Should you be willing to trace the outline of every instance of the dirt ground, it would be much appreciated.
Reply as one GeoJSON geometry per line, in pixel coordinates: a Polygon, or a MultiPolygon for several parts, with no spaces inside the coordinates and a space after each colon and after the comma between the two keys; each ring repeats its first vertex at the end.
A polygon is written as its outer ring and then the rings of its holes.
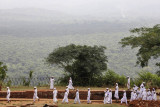
{"type": "Polygon", "coordinates": [[[160,107],[160,101],[146,101],[140,100],[137,100],[133,101],[129,103],[129,107],[160,107]]]}

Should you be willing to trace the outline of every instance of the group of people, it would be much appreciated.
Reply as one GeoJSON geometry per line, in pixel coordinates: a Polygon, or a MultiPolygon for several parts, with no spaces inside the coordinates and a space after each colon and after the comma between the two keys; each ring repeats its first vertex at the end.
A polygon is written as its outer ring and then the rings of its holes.
{"type": "Polygon", "coordinates": [[[138,88],[135,84],[132,91],[131,89],[131,97],[130,101],[141,99],[144,100],[152,100],[156,101],[157,99],[157,97],[155,89],[153,87],[152,91],[149,89],[145,89],[145,85],[144,87],[145,82],[143,82],[140,86],[140,90],[139,87],[138,88]]]}
{"type": "MultiPolygon", "coordinates": [[[[157,97],[155,89],[153,87],[152,92],[150,89],[146,90],[145,87],[145,82],[144,82],[140,85],[140,89],[138,86],[134,85],[133,90],[131,90],[131,96],[130,101],[142,99],[143,100],[152,100],[156,101],[157,99],[157,97]]],[[[72,79],[70,76],[68,87],[67,85],[66,87],[63,100],[62,99],[62,103],[66,103],[70,102],[68,100],[69,90],[72,89],[74,90],[72,79]]],[[[106,104],[106,103],[108,104],[112,104],[112,90],[107,88],[106,89],[104,92],[104,98],[103,103],[106,104]]],[[[53,89],[53,102],[56,103],[58,102],[57,98],[57,94],[58,92],[56,88],[54,86],[54,81],[55,81],[54,77],[51,77],[50,80],[50,89],[53,89]]],[[[119,90],[118,83],[116,83],[115,88],[114,98],[115,98],[117,102],[119,99],[119,90]]],[[[76,88],[75,100],[74,98],[74,103],[78,103],[80,104],[79,90],[77,89],[76,88]]],[[[121,104],[124,103],[128,104],[127,103],[127,99],[126,92],[127,91],[123,90],[123,97],[121,99],[121,104]]],[[[37,98],[38,100],[39,102],[39,98],[37,92],[37,87],[34,87],[34,91],[33,100],[35,102],[37,98]]],[[[87,102],[88,104],[91,103],[90,96],[91,98],[91,92],[89,87],[88,89],[87,98],[87,102]]],[[[10,102],[10,90],[8,86],[7,89],[7,101],[10,102]]],[[[129,91],[130,89],[130,78],[128,75],[127,80],[128,78],[127,87],[129,91]]]]}

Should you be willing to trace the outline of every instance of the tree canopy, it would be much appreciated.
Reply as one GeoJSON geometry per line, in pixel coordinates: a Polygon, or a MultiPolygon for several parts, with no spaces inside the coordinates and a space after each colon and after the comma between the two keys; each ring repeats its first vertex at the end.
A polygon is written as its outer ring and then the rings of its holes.
{"type": "Polygon", "coordinates": [[[69,76],[71,76],[74,81],[78,81],[77,85],[87,85],[87,83],[91,80],[92,80],[98,76],[100,76],[101,75],[103,71],[107,70],[107,62],[108,62],[106,54],[105,56],[105,51],[106,47],[102,46],[89,46],[83,45],[85,46],[71,44],[64,47],[60,47],[56,49],[52,52],[49,55],[46,59],[46,61],[50,64],[55,64],[63,68],[69,76]]]}
{"type": "Polygon", "coordinates": [[[2,83],[6,76],[6,71],[8,71],[7,66],[2,64],[4,63],[2,62],[0,62],[0,80],[2,83]]]}
{"type": "MultiPolygon", "coordinates": [[[[158,24],[152,27],[147,27],[135,28],[129,31],[134,34],[128,37],[126,37],[122,39],[121,40],[120,44],[122,44],[122,47],[129,46],[133,47],[131,48],[136,48],[138,47],[139,49],[137,55],[137,64],[138,64],[142,67],[148,66],[148,63],[151,58],[157,59],[160,55],[160,24],[158,24]]],[[[160,63],[158,62],[157,61],[156,65],[160,66],[160,63]]]]}

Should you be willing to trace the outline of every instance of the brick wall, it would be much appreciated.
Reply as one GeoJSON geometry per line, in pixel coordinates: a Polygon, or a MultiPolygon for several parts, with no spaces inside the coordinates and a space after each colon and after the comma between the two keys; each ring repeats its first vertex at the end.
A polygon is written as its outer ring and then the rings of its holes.
{"type": "MultiPolygon", "coordinates": [[[[11,92],[11,98],[33,98],[33,93],[35,92],[31,91],[13,91],[15,92],[11,92]]],[[[91,91],[91,100],[103,100],[104,98],[104,91],[91,91]]],[[[38,91],[38,97],[41,98],[47,98],[52,99],[53,97],[53,91],[38,91]]],[[[87,97],[87,91],[79,91],[80,99],[85,100],[87,97]]],[[[74,99],[75,97],[75,93],[77,92],[73,91],[70,91],[69,95],[69,99],[74,99]]],[[[64,95],[64,91],[58,91],[58,99],[62,99],[64,95]]],[[[0,98],[6,98],[6,92],[3,91],[3,93],[1,90],[0,94],[0,98]]],[[[123,95],[123,91],[119,91],[119,96],[121,99],[123,95]]],[[[132,92],[128,91],[127,92],[127,98],[130,99],[130,93],[132,92]]],[[[114,91],[112,91],[112,97],[114,100],[114,91]]]]}

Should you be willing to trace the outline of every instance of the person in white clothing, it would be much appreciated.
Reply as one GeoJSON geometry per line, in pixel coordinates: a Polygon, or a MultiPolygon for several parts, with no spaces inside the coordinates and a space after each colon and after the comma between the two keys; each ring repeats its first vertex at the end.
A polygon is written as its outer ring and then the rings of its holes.
{"type": "Polygon", "coordinates": [[[144,89],[142,95],[142,100],[147,100],[147,96],[146,89],[144,89]]]}
{"type": "Polygon", "coordinates": [[[118,83],[116,83],[115,92],[114,96],[116,100],[116,102],[118,102],[119,96],[118,92],[119,90],[118,83]]]}
{"type": "Polygon", "coordinates": [[[54,87],[54,80],[55,82],[53,75],[50,79],[50,89],[53,89],[54,87]]]}
{"type": "Polygon", "coordinates": [[[90,88],[88,88],[87,100],[87,104],[91,103],[90,96],[91,98],[91,95],[90,88]]]}
{"type": "Polygon", "coordinates": [[[134,97],[133,99],[134,95],[134,91],[132,89],[131,92],[131,96],[130,101],[133,101],[134,97]]]}
{"type": "Polygon", "coordinates": [[[157,101],[157,98],[156,91],[154,91],[153,94],[152,100],[155,101],[157,101]]]}
{"type": "Polygon", "coordinates": [[[136,90],[138,91],[135,93],[137,93],[137,97],[136,100],[138,100],[142,97],[141,96],[140,90],[136,90]]]}
{"type": "Polygon", "coordinates": [[[67,85],[66,88],[66,89],[69,95],[69,89],[67,85]]]}
{"type": "Polygon", "coordinates": [[[107,103],[109,95],[109,89],[107,87],[105,92],[104,90],[105,95],[104,96],[104,101],[103,101],[105,105],[107,103]]]}
{"type": "Polygon", "coordinates": [[[146,82],[142,82],[142,85],[141,83],[140,88],[144,89],[145,85],[144,87],[145,83],[146,82]]]}
{"type": "Polygon", "coordinates": [[[62,103],[67,103],[67,105],[69,101],[68,100],[68,94],[67,90],[65,90],[64,97],[62,101],[62,103]]]}
{"type": "Polygon", "coordinates": [[[137,96],[136,90],[135,92],[134,90],[133,99],[134,100],[136,100],[137,96]]]}
{"type": "Polygon", "coordinates": [[[77,88],[76,92],[76,96],[74,100],[74,103],[75,105],[77,101],[80,105],[79,91],[77,88]]]}
{"type": "Polygon", "coordinates": [[[130,89],[130,78],[131,77],[127,76],[127,87],[129,91],[130,89]]]}
{"type": "Polygon", "coordinates": [[[142,98],[142,94],[145,88],[146,87],[142,86],[140,88],[140,98],[142,98]]]}
{"type": "Polygon", "coordinates": [[[121,105],[124,101],[125,102],[127,106],[127,102],[126,91],[124,89],[123,93],[124,91],[123,96],[121,100],[121,105]]]}
{"type": "Polygon", "coordinates": [[[107,104],[108,102],[108,104],[112,104],[112,90],[110,88],[109,93],[107,104]]]}
{"type": "Polygon", "coordinates": [[[35,102],[37,98],[39,102],[39,98],[37,94],[37,87],[34,87],[34,91],[33,100],[35,102]]]}
{"type": "Polygon", "coordinates": [[[148,101],[152,100],[152,95],[150,91],[150,89],[148,89],[147,94],[147,100],[150,100],[148,101]]]}
{"type": "Polygon", "coordinates": [[[6,96],[7,99],[8,104],[10,101],[10,90],[8,86],[7,89],[7,98],[6,96]]]}
{"type": "Polygon", "coordinates": [[[70,89],[74,89],[72,79],[70,76],[68,88],[70,89]]]}
{"type": "Polygon", "coordinates": [[[139,87],[137,87],[134,83],[133,91],[137,91],[139,87]]]}
{"type": "Polygon", "coordinates": [[[55,104],[58,100],[57,101],[57,96],[58,90],[57,92],[56,88],[54,88],[53,95],[53,101],[55,104]]]}

